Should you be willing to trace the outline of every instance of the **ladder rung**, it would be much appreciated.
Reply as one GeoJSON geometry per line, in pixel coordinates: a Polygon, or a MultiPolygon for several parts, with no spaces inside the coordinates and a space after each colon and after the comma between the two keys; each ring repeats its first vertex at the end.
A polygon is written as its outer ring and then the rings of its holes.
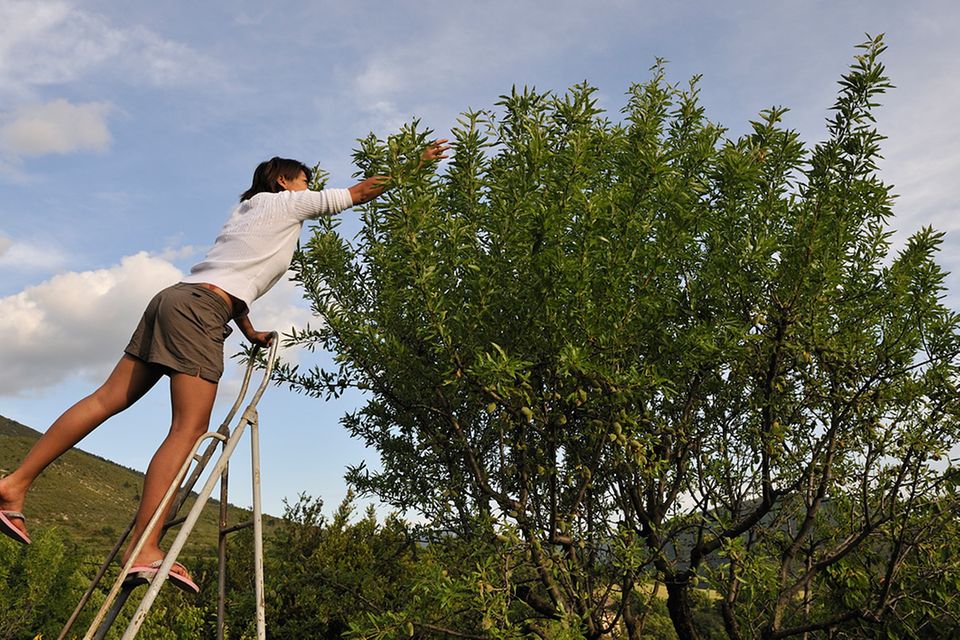
{"type": "Polygon", "coordinates": [[[246,522],[237,524],[230,527],[225,528],[221,528],[220,532],[220,536],[223,537],[230,534],[253,526],[253,520],[251,520],[246,522]]]}

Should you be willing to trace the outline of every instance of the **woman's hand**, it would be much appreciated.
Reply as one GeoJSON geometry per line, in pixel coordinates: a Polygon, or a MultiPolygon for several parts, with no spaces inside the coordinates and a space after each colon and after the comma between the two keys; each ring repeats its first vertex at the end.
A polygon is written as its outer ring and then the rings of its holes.
{"type": "Polygon", "coordinates": [[[445,152],[449,150],[450,146],[446,144],[449,139],[439,139],[430,143],[421,156],[422,163],[435,162],[448,157],[445,152]]]}
{"type": "Polygon", "coordinates": [[[234,321],[237,326],[250,343],[256,346],[264,347],[268,347],[272,344],[273,338],[272,332],[257,331],[253,326],[247,314],[237,317],[234,321]]]}
{"type": "MultiPolygon", "coordinates": [[[[391,180],[390,176],[377,175],[366,179],[349,188],[353,205],[358,205],[366,203],[382,194],[390,184],[391,180]]],[[[437,162],[448,157],[445,152],[450,149],[447,139],[439,139],[430,143],[421,155],[421,160],[418,169],[429,163],[437,162]]]]}
{"type": "Polygon", "coordinates": [[[245,334],[247,339],[254,345],[265,348],[271,346],[273,339],[273,332],[254,331],[252,334],[245,334]]]}

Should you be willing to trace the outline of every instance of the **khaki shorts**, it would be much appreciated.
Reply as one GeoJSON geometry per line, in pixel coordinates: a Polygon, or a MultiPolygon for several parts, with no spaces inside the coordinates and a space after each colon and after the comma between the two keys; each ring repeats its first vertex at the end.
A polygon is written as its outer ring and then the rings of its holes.
{"type": "Polygon", "coordinates": [[[179,283],[161,291],[150,301],[125,351],[129,355],[149,363],[159,365],[173,371],[200,377],[211,382],[218,382],[223,372],[223,346],[225,338],[232,331],[227,325],[231,317],[226,302],[213,292],[197,284],[179,283]]]}

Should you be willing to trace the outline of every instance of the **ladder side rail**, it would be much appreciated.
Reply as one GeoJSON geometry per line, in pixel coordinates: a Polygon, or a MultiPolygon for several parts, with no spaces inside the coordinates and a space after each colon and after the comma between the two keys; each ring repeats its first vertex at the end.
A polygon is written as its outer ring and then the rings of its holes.
{"type": "MultiPolygon", "coordinates": [[[[230,426],[235,416],[243,402],[248,390],[254,367],[256,363],[256,356],[260,349],[257,345],[253,351],[245,369],[244,377],[237,397],[227,414],[221,425],[221,428],[230,426]]],[[[275,349],[271,349],[270,356],[272,360],[275,353],[275,349]]],[[[272,336],[277,336],[276,332],[272,332],[272,336]]],[[[274,337],[275,342],[278,339],[274,337]]]]}
{"type": "MultiPolygon", "coordinates": [[[[103,563],[60,633],[57,640],[65,640],[96,589],[102,581],[114,560],[133,529],[136,521],[136,516],[130,521],[103,563]]],[[[161,540],[169,529],[178,524],[177,515],[189,496],[218,445],[218,441],[214,438],[208,447],[199,458],[194,457],[198,463],[191,475],[179,488],[177,498],[163,527],[160,536],[161,540]]],[[[228,425],[222,425],[217,433],[223,434],[225,429],[229,433],[228,425]]]]}
{"type": "MultiPolygon", "coordinates": [[[[263,378],[246,411],[251,417],[251,453],[254,457],[253,498],[253,520],[242,525],[227,527],[226,509],[227,499],[227,478],[229,471],[229,465],[225,466],[221,483],[221,516],[218,546],[218,599],[217,640],[223,640],[226,626],[226,604],[227,536],[231,533],[250,526],[254,526],[255,581],[258,640],[265,640],[265,624],[263,587],[262,538],[262,511],[260,497],[258,418],[255,408],[269,383],[276,360],[276,356],[279,343],[279,333],[270,331],[271,342],[266,360],[263,378]]],[[[251,371],[260,347],[256,346],[249,361],[244,382],[244,390],[250,378],[251,371]]]]}
{"type": "Polygon", "coordinates": [[[122,590],[110,609],[102,623],[93,638],[93,640],[103,640],[134,590],[136,586],[126,586],[122,590]]]}
{"type": "Polygon", "coordinates": [[[251,450],[253,515],[254,547],[255,591],[257,640],[266,640],[265,621],[264,567],[263,546],[261,487],[260,454],[259,447],[259,428],[257,415],[251,425],[251,450]]]}
{"type": "MultiPolygon", "coordinates": [[[[263,555],[262,511],[261,494],[261,479],[259,437],[259,423],[258,416],[254,410],[251,422],[251,450],[254,545],[255,586],[257,640],[266,640],[265,619],[265,599],[263,555]]],[[[276,360],[279,337],[276,332],[272,332],[272,341],[262,381],[254,395],[250,407],[254,408],[262,396],[270,380],[276,360]]]]}
{"type": "MultiPolygon", "coordinates": [[[[269,333],[272,340],[266,359],[266,364],[264,368],[264,375],[247,408],[247,411],[254,410],[266,389],[269,384],[276,361],[276,357],[279,340],[279,335],[275,330],[269,333]]],[[[251,357],[251,365],[254,361],[255,357],[259,350],[258,346],[254,351],[251,357]]]]}
{"type": "Polygon", "coordinates": [[[165,526],[163,533],[168,529],[185,503],[219,444],[230,437],[230,425],[247,394],[254,367],[256,361],[255,357],[260,348],[256,346],[245,370],[244,377],[236,399],[216,432],[223,436],[223,440],[213,439],[198,461],[198,465],[186,482],[182,485],[168,522],[165,526]]]}
{"type": "Polygon", "coordinates": [[[217,640],[224,640],[225,635],[226,603],[227,541],[228,531],[227,513],[228,495],[229,464],[225,466],[220,482],[220,514],[218,532],[218,582],[217,587],[218,591],[217,614],[217,640]]]}
{"type": "MultiPolygon", "coordinates": [[[[207,465],[215,453],[221,440],[214,437],[201,454],[192,456],[198,462],[192,472],[180,486],[168,518],[164,525],[162,536],[168,529],[177,524],[177,515],[183,507],[197,483],[200,479],[207,465]]],[[[222,424],[215,433],[221,435],[224,440],[230,436],[229,424],[222,424]]]]}

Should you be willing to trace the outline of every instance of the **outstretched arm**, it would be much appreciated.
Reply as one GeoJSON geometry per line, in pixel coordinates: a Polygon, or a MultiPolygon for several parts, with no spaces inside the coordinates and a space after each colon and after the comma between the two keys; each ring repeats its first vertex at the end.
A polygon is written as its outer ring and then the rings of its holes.
{"type": "MultiPolygon", "coordinates": [[[[354,205],[363,204],[375,198],[384,192],[390,179],[389,176],[373,176],[349,188],[350,194],[354,205]]],[[[428,162],[435,162],[447,157],[445,153],[450,148],[447,144],[448,139],[440,139],[431,143],[421,156],[421,167],[428,162]]]]}
{"type": "Polygon", "coordinates": [[[390,179],[389,176],[378,175],[368,178],[357,184],[349,188],[351,198],[354,205],[363,204],[375,198],[383,193],[390,179]]]}

